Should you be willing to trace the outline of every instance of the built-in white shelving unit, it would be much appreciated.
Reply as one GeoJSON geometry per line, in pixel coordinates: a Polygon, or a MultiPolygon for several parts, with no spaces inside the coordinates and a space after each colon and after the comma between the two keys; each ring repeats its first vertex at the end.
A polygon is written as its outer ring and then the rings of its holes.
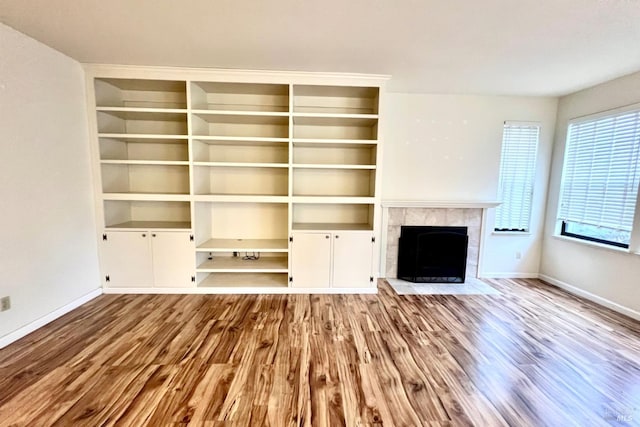
{"type": "Polygon", "coordinates": [[[380,105],[386,76],[178,69],[86,65],[91,120],[95,134],[94,152],[99,229],[105,243],[101,251],[105,290],[173,288],[183,292],[254,292],[375,290],[377,236],[379,232],[379,167],[381,158],[380,105]],[[176,251],[176,267],[172,270],[171,251],[176,251]],[[126,255],[128,244],[132,250],[131,258],[126,255]],[[162,265],[153,259],[162,256],[162,265]]]}

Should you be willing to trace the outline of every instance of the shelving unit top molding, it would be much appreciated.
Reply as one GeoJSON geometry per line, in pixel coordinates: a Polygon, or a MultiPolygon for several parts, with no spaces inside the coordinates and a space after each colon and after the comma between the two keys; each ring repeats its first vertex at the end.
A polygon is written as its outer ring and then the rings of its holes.
{"type": "Polygon", "coordinates": [[[376,86],[383,87],[391,77],[390,75],[378,74],[343,73],[329,72],[283,71],[259,70],[245,70],[206,68],[194,68],[147,66],[95,64],[82,64],[87,77],[129,79],[158,80],[181,80],[197,82],[261,83],[311,85],[362,86],[376,86]]]}

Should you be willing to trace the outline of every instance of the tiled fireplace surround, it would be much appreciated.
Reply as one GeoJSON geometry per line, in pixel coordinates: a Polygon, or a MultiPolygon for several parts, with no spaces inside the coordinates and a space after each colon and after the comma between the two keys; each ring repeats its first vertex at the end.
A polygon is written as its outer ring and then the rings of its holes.
{"type": "Polygon", "coordinates": [[[386,248],[382,276],[389,278],[397,278],[398,241],[402,225],[451,226],[464,226],[468,227],[469,244],[468,249],[466,275],[473,278],[477,278],[481,244],[481,237],[484,209],[498,204],[489,202],[474,204],[466,204],[462,207],[432,207],[414,206],[395,203],[386,206],[383,202],[383,231],[386,226],[386,248]]]}

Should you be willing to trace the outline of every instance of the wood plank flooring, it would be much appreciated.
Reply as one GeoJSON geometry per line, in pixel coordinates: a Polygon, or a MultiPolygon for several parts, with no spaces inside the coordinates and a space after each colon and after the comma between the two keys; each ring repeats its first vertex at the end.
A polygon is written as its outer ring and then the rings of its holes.
{"type": "Polygon", "coordinates": [[[487,282],[502,292],[501,296],[399,296],[382,280],[379,295],[250,295],[228,296],[196,295],[104,295],[0,351],[0,426],[196,425],[200,426],[568,426],[640,425],[640,323],[535,280],[492,280],[487,282]]]}

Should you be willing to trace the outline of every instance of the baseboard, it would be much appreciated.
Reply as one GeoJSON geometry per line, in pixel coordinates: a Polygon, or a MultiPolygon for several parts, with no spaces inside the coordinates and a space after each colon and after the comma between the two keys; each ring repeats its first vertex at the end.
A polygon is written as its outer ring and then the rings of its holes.
{"type": "Polygon", "coordinates": [[[488,279],[499,278],[504,278],[508,279],[512,278],[531,279],[535,279],[539,277],[539,273],[525,273],[503,272],[484,272],[480,274],[479,273],[478,278],[482,279],[484,278],[488,279]]]}
{"type": "Polygon", "coordinates": [[[582,297],[619,313],[640,321],[640,312],[624,306],[569,284],[552,277],[540,273],[538,278],[552,285],[562,289],[574,295],[582,297]]]}
{"type": "Polygon", "coordinates": [[[353,288],[321,288],[257,287],[204,287],[200,288],[196,287],[190,288],[103,288],[104,294],[376,294],[378,291],[377,287],[353,288]]]}
{"type": "Polygon", "coordinates": [[[0,349],[1,349],[51,322],[73,310],[93,299],[99,296],[103,293],[101,287],[79,298],[30,323],[0,338],[0,349]]]}

